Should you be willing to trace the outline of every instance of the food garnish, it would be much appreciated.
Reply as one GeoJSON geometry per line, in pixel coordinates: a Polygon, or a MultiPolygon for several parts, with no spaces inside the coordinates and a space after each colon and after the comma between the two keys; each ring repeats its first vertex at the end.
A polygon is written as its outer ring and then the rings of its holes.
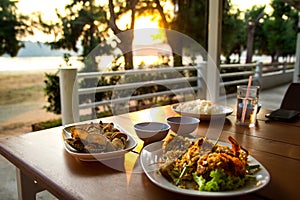
{"type": "Polygon", "coordinates": [[[86,153],[98,153],[114,151],[118,150],[125,149],[127,141],[127,135],[115,127],[113,123],[104,123],[101,121],[98,123],[94,123],[77,125],[70,128],[71,138],[66,138],[65,140],[68,144],[79,152],[86,153]]]}
{"type": "Polygon", "coordinates": [[[159,173],[173,184],[180,188],[197,190],[202,191],[225,191],[238,189],[243,186],[252,179],[253,170],[258,170],[260,166],[256,165],[250,166],[248,162],[248,151],[239,145],[235,139],[230,136],[228,138],[232,145],[232,147],[224,146],[214,143],[210,140],[203,137],[196,140],[191,140],[181,136],[173,136],[164,142],[163,147],[163,160],[165,161],[159,168],[159,173]]]}

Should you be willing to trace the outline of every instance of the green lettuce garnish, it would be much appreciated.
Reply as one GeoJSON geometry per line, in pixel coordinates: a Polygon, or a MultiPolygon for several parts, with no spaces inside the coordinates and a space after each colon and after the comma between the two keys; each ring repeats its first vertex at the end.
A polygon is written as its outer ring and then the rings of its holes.
{"type": "Polygon", "coordinates": [[[211,179],[207,180],[201,176],[199,176],[195,173],[193,173],[193,177],[194,181],[199,185],[198,190],[201,191],[210,191],[214,192],[221,191],[234,190],[239,188],[245,185],[246,181],[248,180],[247,176],[243,177],[240,177],[230,176],[225,173],[223,169],[216,169],[210,172],[210,174],[211,179]]]}

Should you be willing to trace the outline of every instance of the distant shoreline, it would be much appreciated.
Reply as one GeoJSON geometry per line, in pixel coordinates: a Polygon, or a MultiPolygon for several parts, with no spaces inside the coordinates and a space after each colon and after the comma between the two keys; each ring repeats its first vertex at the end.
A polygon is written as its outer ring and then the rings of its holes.
{"type": "MultiPolygon", "coordinates": [[[[0,57],[0,73],[5,72],[16,72],[20,71],[24,72],[29,71],[35,71],[39,72],[46,71],[53,71],[57,70],[61,67],[65,66],[66,64],[63,58],[61,57],[12,57],[14,58],[6,57],[0,57]]],[[[70,59],[70,63],[72,67],[81,68],[83,64],[81,61],[78,61],[78,57],[71,57],[70,59]]]]}
{"type": "MultiPolygon", "coordinates": [[[[25,47],[20,49],[18,52],[17,57],[48,57],[46,56],[55,57],[63,57],[63,55],[67,53],[71,55],[72,56],[78,56],[79,54],[73,51],[61,49],[52,49],[50,45],[40,42],[24,41],[23,42],[25,45],[25,47]]],[[[5,54],[4,57],[8,57],[9,55],[5,54]]]]}
{"type": "Polygon", "coordinates": [[[35,70],[31,69],[27,70],[26,69],[22,70],[12,70],[4,71],[0,70],[0,76],[13,75],[28,75],[33,74],[31,75],[41,74],[50,73],[54,73],[58,71],[58,69],[45,69],[35,70]]]}

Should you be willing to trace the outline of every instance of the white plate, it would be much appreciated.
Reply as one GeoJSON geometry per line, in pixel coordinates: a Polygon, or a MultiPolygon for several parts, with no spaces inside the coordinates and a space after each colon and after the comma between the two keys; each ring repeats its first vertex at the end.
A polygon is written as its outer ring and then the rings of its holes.
{"type": "Polygon", "coordinates": [[[64,146],[66,151],[71,155],[77,158],[82,161],[97,161],[114,159],[118,158],[123,157],[125,153],[129,152],[137,146],[137,143],[135,139],[129,134],[124,131],[119,127],[115,124],[114,125],[115,127],[127,135],[127,141],[125,149],[115,151],[99,153],[85,153],[79,152],[71,146],[64,140],[67,138],[71,138],[71,135],[69,131],[72,126],[77,126],[75,125],[69,126],[64,128],[62,132],[62,138],[64,142],[64,146]]]}
{"type": "MultiPolygon", "coordinates": [[[[185,189],[179,188],[172,184],[159,173],[158,172],[159,166],[158,162],[162,161],[162,141],[150,144],[143,148],[140,157],[140,161],[143,169],[149,179],[155,184],[160,187],[170,191],[182,194],[196,196],[219,197],[234,196],[241,195],[259,190],[260,189],[267,185],[270,180],[270,176],[268,172],[261,163],[260,163],[251,156],[248,157],[249,163],[254,165],[259,164],[261,168],[258,172],[255,173],[256,181],[252,181],[243,187],[236,190],[230,191],[218,192],[196,191],[198,190],[185,189]]],[[[219,144],[224,145],[230,145],[226,143],[218,142],[219,144]]]]}
{"type": "Polygon", "coordinates": [[[224,118],[229,115],[232,114],[233,110],[232,108],[226,106],[220,105],[214,105],[219,107],[217,108],[221,111],[217,113],[207,114],[196,113],[186,112],[182,112],[176,109],[179,104],[177,104],[172,106],[172,110],[179,114],[184,116],[188,116],[197,118],[201,120],[207,120],[218,119],[222,117],[224,117],[224,118]]]}

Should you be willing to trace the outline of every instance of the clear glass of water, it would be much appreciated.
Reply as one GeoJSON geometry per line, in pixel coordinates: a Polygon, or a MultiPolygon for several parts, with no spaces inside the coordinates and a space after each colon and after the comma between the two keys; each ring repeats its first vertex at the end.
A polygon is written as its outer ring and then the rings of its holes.
{"type": "Polygon", "coordinates": [[[239,125],[243,125],[251,127],[255,127],[257,113],[258,107],[259,91],[260,87],[258,86],[251,86],[249,87],[249,91],[247,93],[247,85],[241,85],[237,86],[237,103],[236,124],[239,125]]]}

